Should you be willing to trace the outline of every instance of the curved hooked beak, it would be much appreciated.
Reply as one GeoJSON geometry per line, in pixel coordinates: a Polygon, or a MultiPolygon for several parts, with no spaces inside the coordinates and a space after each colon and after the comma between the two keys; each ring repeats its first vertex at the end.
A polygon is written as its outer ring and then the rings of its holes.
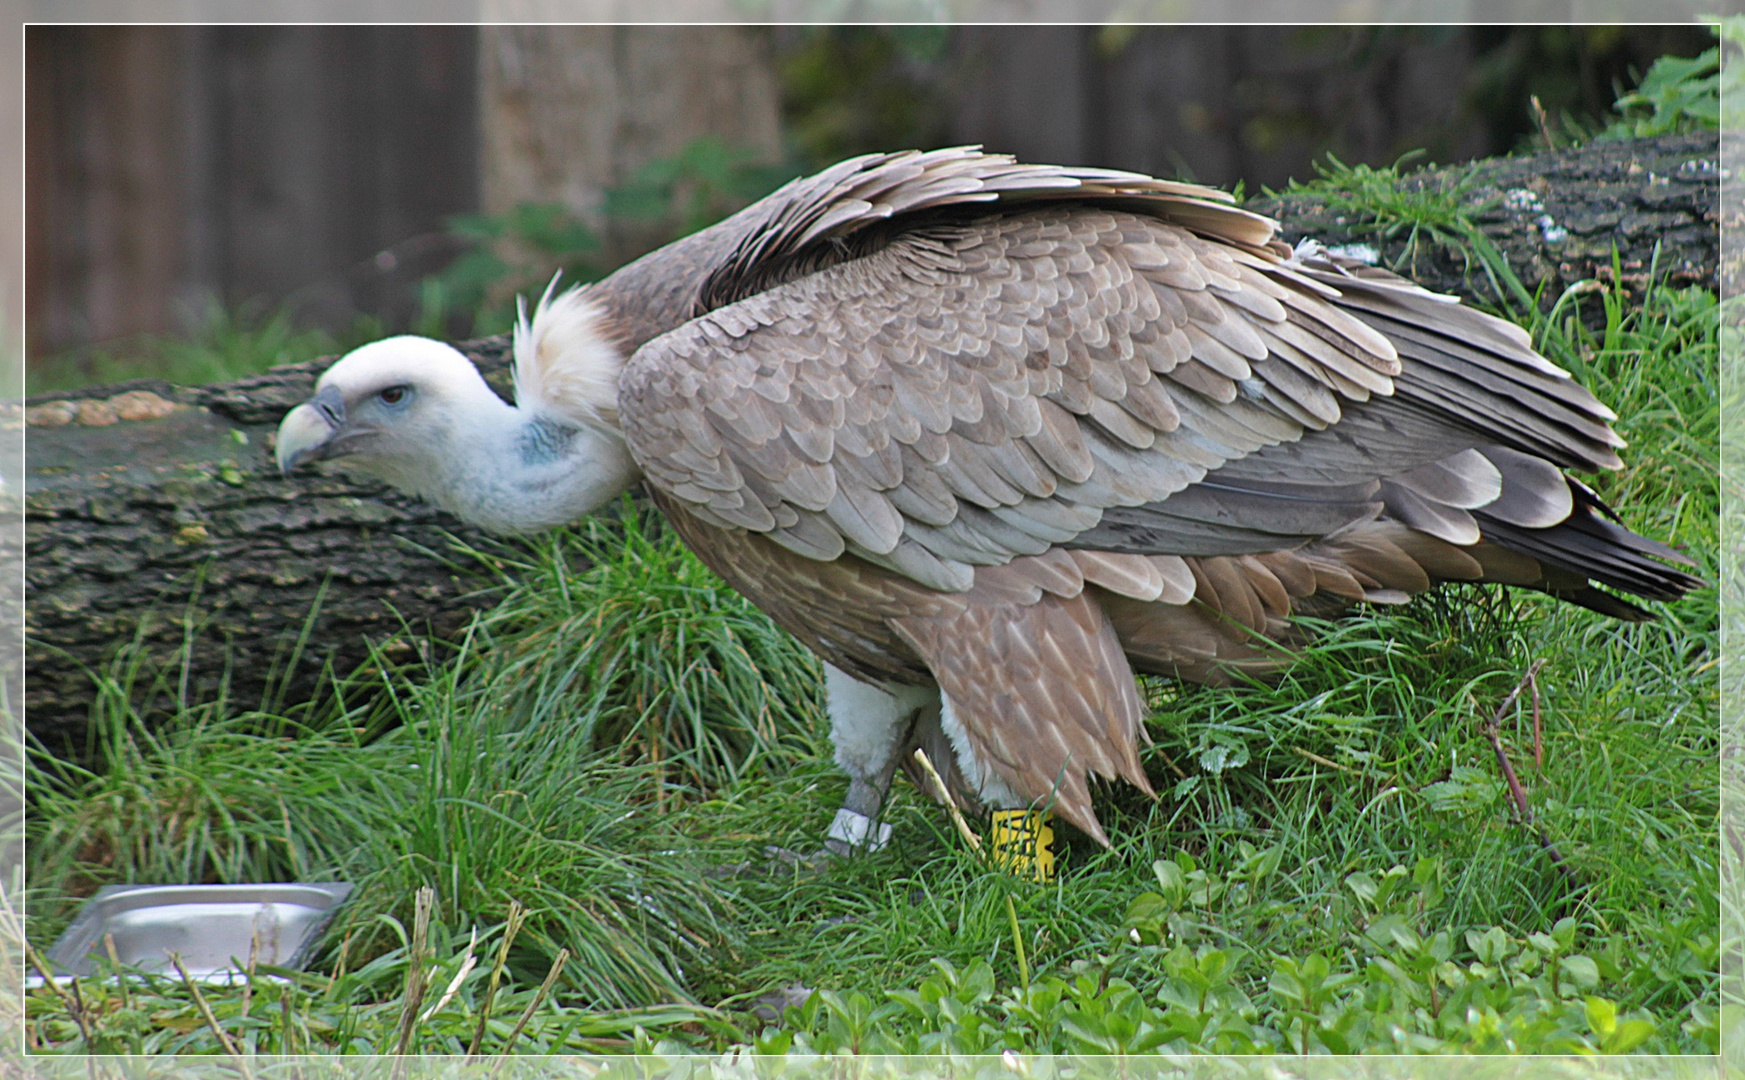
{"type": "Polygon", "coordinates": [[[346,413],[344,397],[337,387],[330,385],[322,388],[308,401],[297,406],[285,416],[278,430],[276,442],[276,458],[282,474],[288,476],[300,463],[340,456],[349,452],[342,439],[335,438],[345,427],[346,413]]]}

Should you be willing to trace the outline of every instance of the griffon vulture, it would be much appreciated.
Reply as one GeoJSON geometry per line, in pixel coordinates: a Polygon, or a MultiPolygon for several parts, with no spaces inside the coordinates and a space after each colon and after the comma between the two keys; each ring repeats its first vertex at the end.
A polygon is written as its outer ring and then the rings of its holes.
{"type": "Polygon", "coordinates": [[[1116,171],[1034,165],[963,148],[863,156],[794,182],[721,223],[653,252],[597,283],[544,298],[513,335],[517,405],[503,402],[457,350],[409,335],[364,345],[326,370],[312,399],[286,416],[276,444],[281,468],[333,457],[501,534],[548,528],[587,514],[640,480],[697,556],[825,660],[835,754],[852,783],[829,834],[837,848],[884,842],[878,814],[895,769],[925,746],[958,799],[1004,810],[1048,805],[1105,845],[1086,782],[1093,773],[1150,790],[1137,753],[1145,716],[1135,670],[1215,683],[1234,671],[1265,673],[1287,661],[1293,613],[1332,614],[1356,602],[1396,603],[1441,581],[1490,581],[1536,589],[1624,620],[1646,615],[1608,590],[1671,601],[1701,582],[1664,563],[1689,560],[1624,528],[1588,487],[1564,473],[1620,468],[1614,413],[1538,353],[1522,330],[1385,272],[1277,240],[1277,226],[1214,189],[1116,171]]]}

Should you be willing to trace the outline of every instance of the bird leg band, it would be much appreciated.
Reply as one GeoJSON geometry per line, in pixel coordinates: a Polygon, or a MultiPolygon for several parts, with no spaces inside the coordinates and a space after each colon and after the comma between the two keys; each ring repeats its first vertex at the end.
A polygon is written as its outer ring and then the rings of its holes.
{"type": "Polygon", "coordinates": [[[852,850],[876,851],[882,849],[890,838],[892,827],[887,823],[875,823],[867,816],[846,808],[840,808],[826,833],[827,842],[834,841],[852,850]]]}
{"type": "Polygon", "coordinates": [[[1052,880],[1055,870],[1055,857],[1051,847],[1054,834],[1049,822],[1050,814],[1046,811],[1023,809],[993,810],[990,844],[993,861],[1018,876],[1027,876],[1043,882],[1052,880]]]}

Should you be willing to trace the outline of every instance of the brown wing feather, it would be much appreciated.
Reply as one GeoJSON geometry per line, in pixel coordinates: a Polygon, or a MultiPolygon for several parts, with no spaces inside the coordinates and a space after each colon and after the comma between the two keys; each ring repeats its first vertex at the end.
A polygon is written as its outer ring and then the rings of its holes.
{"type": "Polygon", "coordinates": [[[934,673],[979,760],[995,770],[1008,787],[1037,806],[1050,806],[1106,847],[1108,839],[1091,806],[1088,777],[1121,778],[1152,794],[1136,752],[1145,713],[1120,641],[1096,597],[1082,591],[1070,597],[1044,592],[1031,604],[996,594],[990,586],[1006,577],[1029,577],[1028,559],[978,575],[977,587],[963,596],[963,608],[931,617],[915,616],[893,620],[893,625],[934,673]]]}
{"type": "Polygon", "coordinates": [[[1018,560],[982,575],[968,592],[940,594],[883,568],[849,557],[827,562],[806,559],[756,533],[713,530],[675,498],[657,491],[653,496],[686,541],[713,570],[832,664],[867,681],[937,682],[950,698],[979,756],[1013,789],[1042,804],[1053,803],[1062,814],[1106,845],[1107,840],[1091,808],[1087,775],[1119,777],[1150,792],[1136,753],[1144,713],[1122,645],[1073,558],[1064,552],[1018,560]]]}
{"type": "Polygon", "coordinates": [[[1304,416],[1324,427],[1342,385],[1336,366],[1386,388],[1387,348],[1368,331],[1338,336],[1356,322],[1288,275],[1269,279],[1257,258],[1228,256],[1225,249],[1167,222],[1104,208],[1044,207],[948,225],[928,225],[856,260],[832,265],[702,316],[639,350],[620,381],[626,436],[650,481],[717,525],[753,529],[810,558],[833,558],[845,550],[939,589],[967,589],[974,569],[1075,542],[1109,508],[1162,503],[1221,466],[1305,433],[1304,416]],[[1333,390],[1286,378],[1256,379],[1290,329],[1306,346],[1294,358],[1333,390]]]}
{"type": "Polygon", "coordinates": [[[814,176],[795,181],[714,229],[713,263],[697,288],[692,314],[715,309],[864,251],[852,241],[866,238],[889,219],[966,204],[1025,203],[1096,198],[1121,201],[1156,216],[1251,247],[1262,247],[1272,239],[1277,225],[1269,219],[1234,206],[1229,194],[1212,188],[1120,171],[1018,163],[1009,156],[983,153],[972,146],[929,151],[874,154],[844,161],[814,176]]]}

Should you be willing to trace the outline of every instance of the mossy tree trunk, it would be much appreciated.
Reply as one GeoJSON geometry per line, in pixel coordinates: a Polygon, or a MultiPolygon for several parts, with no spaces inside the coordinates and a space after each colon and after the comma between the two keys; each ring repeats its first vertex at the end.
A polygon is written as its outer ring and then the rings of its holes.
{"type": "MultiPolygon", "coordinates": [[[[199,703],[224,692],[235,708],[304,700],[317,690],[324,671],[351,672],[385,642],[390,659],[415,659],[432,640],[452,640],[497,582],[489,564],[514,552],[437,510],[337,471],[280,479],[272,463],[271,436],[284,412],[308,395],[327,358],[236,382],[188,389],[154,381],[96,388],[31,404],[27,444],[27,717],[32,732],[53,750],[78,752],[95,693],[91,673],[113,672],[133,657],[166,677],[168,691],[199,703]]],[[[1573,281],[1611,276],[1615,244],[1627,297],[1639,295],[1658,244],[1658,268],[1675,284],[1715,285],[1718,147],[1714,136],[1677,136],[1480,163],[1466,190],[1469,198],[1497,200],[1476,219],[1525,284],[1553,298],[1573,281]]],[[[1283,220],[1288,239],[1313,236],[1338,245],[1373,239],[1310,194],[1291,194],[1250,204],[1283,220]]],[[[1414,274],[1430,287],[1492,302],[1489,282],[1450,251],[1422,250],[1414,274]]],[[[489,338],[462,346],[500,390],[506,389],[506,342],[489,338]]],[[[1402,257],[1404,236],[1380,244],[1384,261],[1402,257]]],[[[1443,183],[1446,170],[1413,177],[1407,183],[1443,183]]]]}

